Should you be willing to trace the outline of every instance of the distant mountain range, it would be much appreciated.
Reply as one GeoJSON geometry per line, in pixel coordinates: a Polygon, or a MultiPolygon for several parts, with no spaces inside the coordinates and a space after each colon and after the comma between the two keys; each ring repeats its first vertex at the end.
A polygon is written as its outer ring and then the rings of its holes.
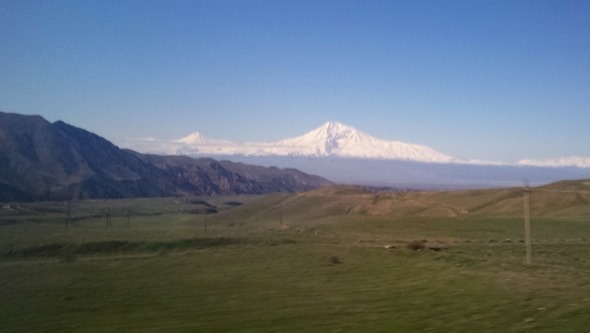
{"type": "Polygon", "coordinates": [[[23,201],[80,198],[115,198],[169,196],[188,194],[202,195],[207,194],[258,194],[274,192],[304,191],[331,184],[328,180],[292,169],[269,168],[225,161],[221,162],[211,159],[196,159],[178,156],[157,156],[141,154],[133,151],[120,149],[102,137],[59,121],[52,124],[39,116],[27,116],[0,112],[0,201],[23,201]]]}
{"type": "Polygon", "coordinates": [[[177,140],[165,141],[152,139],[133,142],[131,147],[139,151],[160,154],[199,156],[221,158],[234,161],[266,166],[293,167],[308,173],[316,174],[338,183],[425,189],[433,189],[516,186],[521,185],[525,179],[536,185],[567,179],[590,178],[590,158],[574,157],[544,161],[526,160],[513,164],[466,160],[451,156],[422,145],[378,139],[351,127],[337,122],[330,122],[301,136],[270,143],[237,143],[231,141],[207,138],[196,132],[177,140]]]}
{"type": "Polygon", "coordinates": [[[460,162],[457,159],[425,146],[395,141],[387,141],[378,139],[349,126],[336,122],[328,122],[320,127],[301,136],[272,143],[238,143],[226,140],[212,139],[195,132],[185,137],[172,141],[145,140],[141,142],[136,141],[132,147],[145,152],[170,155],[204,155],[211,156],[215,155],[270,156],[330,157],[368,158],[374,159],[402,160],[435,163],[441,163],[460,162]]]}
{"type": "Polygon", "coordinates": [[[283,156],[294,157],[322,157],[373,159],[420,162],[429,163],[445,163],[476,165],[558,167],[590,168],[590,157],[573,156],[542,160],[530,159],[523,159],[512,164],[508,163],[465,159],[448,155],[426,146],[398,141],[381,140],[347,125],[337,122],[328,122],[321,126],[300,136],[273,142],[240,143],[227,140],[209,138],[197,132],[182,138],[173,140],[160,140],[152,138],[131,140],[125,143],[129,148],[146,153],[171,155],[210,156],[232,156],[255,157],[283,156]]]}

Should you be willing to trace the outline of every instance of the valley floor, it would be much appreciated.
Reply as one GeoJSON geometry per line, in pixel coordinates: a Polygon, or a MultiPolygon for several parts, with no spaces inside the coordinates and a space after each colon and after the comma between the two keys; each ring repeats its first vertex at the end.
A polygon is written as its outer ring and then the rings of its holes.
{"type": "Polygon", "coordinates": [[[533,265],[525,265],[521,217],[517,215],[487,216],[433,216],[356,213],[323,204],[323,210],[286,205],[298,195],[278,194],[264,197],[205,198],[186,201],[178,199],[150,199],[80,202],[72,205],[68,228],[66,224],[67,206],[63,203],[24,204],[1,216],[0,231],[0,325],[2,332],[218,332],[475,332],[581,332],[587,329],[590,309],[590,221],[585,217],[533,217],[533,265]],[[213,207],[219,212],[205,215],[206,208],[213,207]]]}

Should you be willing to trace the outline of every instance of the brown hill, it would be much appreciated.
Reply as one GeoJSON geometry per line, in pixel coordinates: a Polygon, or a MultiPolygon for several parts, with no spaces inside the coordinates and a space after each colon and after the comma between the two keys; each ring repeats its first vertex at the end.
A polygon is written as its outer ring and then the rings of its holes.
{"type": "MultiPolygon", "coordinates": [[[[359,215],[401,217],[448,217],[487,216],[514,217],[523,215],[523,188],[447,191],[373,192],[360,187],[345,186],[332,186],[286,197],[262,199],[256,212],[249,212],[257,218],[264,219],[269,217],[276,218],[279,206],[284,214],[299,220],[313,219],[354,214],[359,215]]],[[[536,217],[590,218],[590,181],[586,180],[561,182],[539,187],[531,187],[531,216],[536,217]]]]}

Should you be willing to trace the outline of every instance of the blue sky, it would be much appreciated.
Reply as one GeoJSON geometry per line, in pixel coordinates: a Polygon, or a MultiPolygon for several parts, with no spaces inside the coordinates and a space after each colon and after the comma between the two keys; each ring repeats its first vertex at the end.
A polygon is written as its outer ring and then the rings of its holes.
{"type": "Polygon", "coordinates": [[[63,120],[117,142],[136,137],[178,138],[197,130],[207,136],[242,141],[272,141],[302,134],[330,120],[340,121],[379,138],[423,144],[450,155],[464,158],[512,162],[524,158],[551,158],[574,155],[590,157],[590,1],[342,1],[221,0],[203,1],[46,1],[0,0],[0,111],[41,115],[50,121],[63,120]]]}

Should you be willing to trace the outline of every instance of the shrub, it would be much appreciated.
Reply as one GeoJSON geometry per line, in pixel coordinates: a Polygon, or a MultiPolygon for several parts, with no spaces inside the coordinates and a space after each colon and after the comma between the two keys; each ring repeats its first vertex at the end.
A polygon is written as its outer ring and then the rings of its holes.
{"type": "Polygon", "coordinates": [[[68,263],[73,262],[77,259],[77,256],[73,253],[70,252],[63,254],[60,261],[68,263]]]}
{"type": "Polygon", "coordinates": [[[338,264],[342,263],[339,258],[338,256],[331,256],[329,259],[330,263],[333,264],[338,264]]]}
{"type": "Polygon", "coordinates": [[[411,250],[415,251],[419,251],[424,249],[425,247],[425,242],[423,241],[416,240],[407,244],[406,247],[411,250]]]}

